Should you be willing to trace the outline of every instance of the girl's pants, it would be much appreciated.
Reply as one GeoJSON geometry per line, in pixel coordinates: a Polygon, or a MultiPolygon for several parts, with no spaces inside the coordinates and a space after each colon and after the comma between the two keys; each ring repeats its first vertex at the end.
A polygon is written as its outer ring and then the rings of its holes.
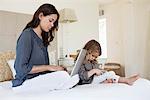
{"type": "Polygon", "coordinates": [[[110,71],[103,73],[103,74],[98,76],[94,76],[94,78],[92,84],[97,84],[101,83],[106,80],[108,79],[112,79],[113,83],[117,83],[120,77],[121,76],[116,75],[114,71],[110,71]]]}

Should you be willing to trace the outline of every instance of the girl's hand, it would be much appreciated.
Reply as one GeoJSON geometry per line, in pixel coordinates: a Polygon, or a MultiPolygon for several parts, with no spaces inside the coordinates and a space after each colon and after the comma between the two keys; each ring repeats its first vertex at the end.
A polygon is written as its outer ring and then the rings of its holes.
{"type": "Polygon", "coordinates": [[[105,70],[95,69],[93,69],[95,73],[97,76],[101,75],[106,72],[105,70]]]}
{"type": "Polygon", "coordinates": [[[101,75],[107,71],[105,70],[99,70],[101,71],[101,75]]]}
{"type": "Polygon", "coordinates": [[[91,77],[93,75],[97,75],[97,76],[101,75],[107,71],[98,69],[93,69],[89,71],[88,72],[88,77],[91,77]]]}

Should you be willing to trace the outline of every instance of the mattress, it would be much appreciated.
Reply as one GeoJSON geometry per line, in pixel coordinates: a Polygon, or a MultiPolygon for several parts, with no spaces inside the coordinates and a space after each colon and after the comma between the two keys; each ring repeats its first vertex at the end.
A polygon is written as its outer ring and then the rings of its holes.
{"type": "Polygon", "coordinates": [[[83,85],[79,85],[71,89],[65,90],[47,91],[31,91],[19,93],[16,93],[12,90],[10,81],[0,83],[0,94],[1,100],[150,100],[150,81],[146,79],[140,78],[131,86],[124,84],[120,83],[116,83],[112,84],[113,83],[105,84],[100,84],[96,85],[92,84],[83,85]]]}

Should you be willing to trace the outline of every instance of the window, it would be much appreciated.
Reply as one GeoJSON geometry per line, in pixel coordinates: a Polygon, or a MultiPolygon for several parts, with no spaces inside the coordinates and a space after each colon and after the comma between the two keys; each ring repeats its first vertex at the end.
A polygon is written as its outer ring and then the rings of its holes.
{"type": "Polygon", "coordinates": [[[102,49],[102,54],[100,58],[105,58],[106,60],[107,56],[107,45],[106,32],[106,18],[100,18],[99,21],[99,41],[101,45],[102,49]]]}

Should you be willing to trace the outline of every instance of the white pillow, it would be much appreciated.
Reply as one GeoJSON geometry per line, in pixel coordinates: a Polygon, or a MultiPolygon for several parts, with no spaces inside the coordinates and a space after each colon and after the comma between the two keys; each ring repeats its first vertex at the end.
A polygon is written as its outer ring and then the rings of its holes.
{"type": "Polygon", "coordinates": [[[12,72],[13,76],[13,78],[15,78],[16,72],[14,68],[14,65],[15,59],[10,59],[12,60],[8,60],[7,62],[12,72]]]}

